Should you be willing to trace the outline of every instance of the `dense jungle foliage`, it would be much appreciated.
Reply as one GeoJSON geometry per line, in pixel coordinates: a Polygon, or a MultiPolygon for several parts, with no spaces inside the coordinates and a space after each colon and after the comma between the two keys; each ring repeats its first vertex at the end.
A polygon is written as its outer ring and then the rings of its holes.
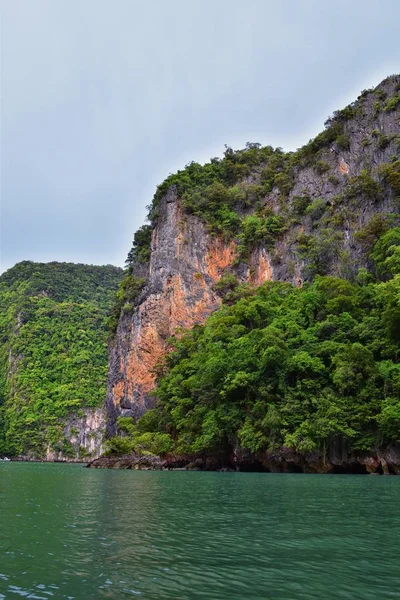
{"type": "Polygon", "coordinates": [[[72,413],[78,416],[83,408],[101,406],[105,398],[107,370],[107,313],[114,302],[114,296],[122,275],[122,269],[111,266],[94,266],[55,262],[46,264],[23,261],[0,276],[0,455],[43,455],[47,446],[68,454],[70,448],[63,436],[65,418],[72,413]]]}
{"type": "Polygon", "coordinates": [[[144,415],[135,426],[130,418],[119,418],[119,426],[127,435],[109,441],[109,453],[135,451],[157,453],[172,452],[223,455],[238,447],[255,453],[284,446],[303,452],[317,449],[326,453],[332,443],[346,439],[348,449],[363,450],[400,441],[400,228],[395,228],[382,235],[372,250],[376,276],[362,269],[355,283],[331,276],[317,277],[313,283],[298,289],[286,283],[269,282],[256,289],[227,280],[223,307],[208,318],[204,326],[197,326],[178,339],[171,339],[173,350],[159,368],[159,383],[156,391],[157,407],[144,415]]]}

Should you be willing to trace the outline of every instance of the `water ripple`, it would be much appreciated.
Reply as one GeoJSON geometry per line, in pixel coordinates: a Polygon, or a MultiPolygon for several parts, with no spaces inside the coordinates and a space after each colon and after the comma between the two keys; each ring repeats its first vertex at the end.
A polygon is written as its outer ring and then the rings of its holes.
{"type": "Polygon", "coordinates": [[[232,473],[138,472],[89,470],[76,465],[13,464],[0,464],[0,600],[19,597],[70,600],[139,598],[146,600],[385,600],[400,599],[400,570],[398,558],[400,531],[399,499],[400,478],[349,476],[321,476],[232,473]]]}

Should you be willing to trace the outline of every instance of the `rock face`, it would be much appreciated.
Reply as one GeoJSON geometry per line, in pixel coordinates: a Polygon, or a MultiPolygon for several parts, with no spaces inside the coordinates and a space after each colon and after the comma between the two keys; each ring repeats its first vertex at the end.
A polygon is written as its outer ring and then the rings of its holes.
{"type": "Polygon", "coordinates": [[[154,388],[154,369],[168,348],[168,338],[181,328],[186,329],[203,322],[208,315],[219,306],[221,300],[211,288],[235,259],[235,247],[233,243],[225,245],[220,239],[211,239],[202,223],[197,217],[185,215],[182,210],[181,203],[174,189],[170,189],[161,202],[158,221],[153,233],[151,258],[147,274],[147,285],[133,314],[122,315],[114,342],[111,348],[107,405],[110,432],[114,429],[115,418],[121,415],[139,417],[152,405],[147,393],[154,388]]]}
{"type": "MultiPolygon", "coordinates": [[[[220,238],[211,236],[200,218],[185,212],[173,185],[163,197],[158,207],[158,216],[154,224],[150,262],[144,272],[147,282],[132,313],[122,313],[116,334],[110,348],[110,361],[106,407],[108,418],[108,435],[115,434],[117,416],[132,416],[136,419],[152,406],[153,401],[149,395],[155,384],[155,368],[168,349],[168,338],[182,328],[187,329],[202,321],[219,306],[221,301],[213,286],[226,271],[232,272],[240,281],[259,285],[267,280],[287,281],[300,286],[307,277],[307,261],[298,250],[299,234],[307,235],[313,232],[313,214],[306,214],[297,222],[291,223],[285,234],[278,240],[272,250],[261,245],[251,252],[247,260],[238,261],[238,240],[227,243],[220,238]]],[[[307,196],[311,202],[320,199],[332,206],[338,217],[335,228],[340,236],[337,254],[329,257],[328,273],[344,277],[366,265],[367,259],[354,235],[375,216],[395,211],[393,194],[388,187],[378,196],[361,194],[350,206],[339,205],[341,196],[365,170],[370,174],[380,165],[399,155],[399,114],[397,110],[377,110],[377,98],[389,98],[399,93],[399,77],[386,80],[363,101],[363,110],[346,120],[341,145],[334,141],[323,148],[318,165],[295,168],[293,186],[284,201],[291,207],[296,198],[307,196]]],[[[276,186],[262,201],[277,214],[282,213],[282,194],[276,186]]],[[[250,183],[259,183],[260,172],[255,170],[249,178],[250,183]]],[[[252,214],[253,208],[245,208],[240,215],[252,214]]],[[[137,265],[137,272],[143,276],[143,266],[137,265]]]]}
{"type": "MultiPolygon", "coordinates": [[[[138,305],[132,314],[122,314],[116,335],[111,345],[107,401],[106,406],[108,417],[108,434],[112,435],[115,430],[115,421],[118,416],[131,416],[136,419],[152,406],[152,400],[148,393],[154,388],[155,378],[154,370],[168,349],[168,338],[182,330],[204,322],[207,316],[221,305],[221,299],[213,287],[227,270],[231,269],[237,258],[236,244],[209,235],[204,225],[198,217],[184,213],[180,199],[172,187],[160,202],[157,224],[153,231],[151,259],[146,273],[147,283],[138,305]]],[[[258,285],[274,277],[270,256],[265,248],[260,247],[252,253],[247,264],[240,263],[233,269],[240,280],[258,285]]],[[[136,273],[143,275],[143,268],[139,267],[136,273]]]]}
{"type": "Polygon", "coordinates": [[[103,450],[103,443],[104,432],[106,425],[106,415],[103,407],[97,408],[88,408],[82,409],[78,415],[73,415],[67,418],[64,428],[63,434],[65,439],[70,443],[72,447],[78,449],[74,457],[68,457],[61,451],[56,451],[48,446],[45,457],[46,461],[55,461],[72,462],[84,460],[88,457],[92,459],[99,457],[103,450]]]}
{"type": "Polygon", "coordinates": [[[232,462],[240,471],[247,471],[258,470],[269,472],[337,474],[369,474],[400,475],[400,446],[390,447],[383,451],[367,452],[349,452],[344,448],[338,448],[333,446],[324,457],[321,452],[299,453],[286,447],[274,452],[264,452],[257,456],[234,455],[232,462]]]}

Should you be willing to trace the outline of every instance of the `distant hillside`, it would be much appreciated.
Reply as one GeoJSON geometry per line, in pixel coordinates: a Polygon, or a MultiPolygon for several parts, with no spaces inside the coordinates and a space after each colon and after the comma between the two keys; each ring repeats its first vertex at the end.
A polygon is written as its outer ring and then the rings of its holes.
{"type": "Polygon", "coordinates": [[[23,261],[0,276],[0,454],[55,458],[63,456],[73,458],[98,451],[103,424],[102,409],[106,386],[107,360],[107,313],[114,300],[114,295],[122,276],[122,269],[110,265],[102,266],[52,262],[47,264],[23,261]]]}

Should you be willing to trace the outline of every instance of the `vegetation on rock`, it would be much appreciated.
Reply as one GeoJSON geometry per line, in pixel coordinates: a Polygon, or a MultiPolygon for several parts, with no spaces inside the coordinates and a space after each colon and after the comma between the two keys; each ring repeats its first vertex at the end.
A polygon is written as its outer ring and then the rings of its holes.
{"type": "Polygon", "coordinates": [[[233,279],[227,277],[222,287],[228,301],[201,326],[197,326],[172,342],[175,349],[166,357],[165,368],[155,393],[159,404],[134,425],[131,419],[122,419],[119,424],[126,437],[109,440],[109,453],[134,451],[138,452],[224,455],[240,450],[254,453],[286,446],[302,452],[318,449],[326,454],[332,444],[345,444],[349,450],[366,450],[400,441],[400,228],[387,231],[375,244],[372,253],[378,278],[373,281],[363,271],[359,275],[359,284],[330,276],[316,278],[314,282],[300,289],[284,283],[268,282],[254,290],[245,285],[236,287],[237,299],[232,303],[233,279]]]}
{"type": "Polygon", "coordinates": [[[0,454],[43,456],[47,448],[69,454],[72,449],[64,434],[65,420],[72,414],[77,415],[85,408],[102,406],[105,396],[107,372],[107,338],[106,315],[113,303],[116,290],[123,270],[109,265],[104,267],[55,262],[46,264],[23,261],[0,276],[0,454]]]}
{"type": "Polygon", "coordinates": [[[205,324],[170,340],[173,350],[158,369],[157,405],[135,424],[129,417],[120,418],[118,427],[123,436],[109,440],[109,453],[134,452],[223,455],[238,452],[257,453],[285,446],[303,452],[317,449],[326,454],[333,445],[350,450],[368,450],[400,442],[400,240],[400,169],[398,121],[400,78],[395,74],[373,90],[365,90],[354,103],[333,114],[325,123],[325,130],[298,151],[286,153],[280,149],[249,142],[241,151],[227,147],[222,159],[214,158],[204,166],[192,162],[160,184],[149,209],[150,227],[156,228],[164,196],[173,191],[187,215],[194,215],[203,221],[209,235],[234,244],[237,257],[211,289],[223,299],[223,307],[208,318],[205,324]],[[272,266],[273,276],[286,282],[269,282],[256,289],[242,281],[251,279],[255,250],[263,250],[272,266]]]}
{"type": "MultiPolygon", "coordinates": [[[[309,246],[300,243],[297,255],[308,263],[303,274],[306,279],[316,275],[328,273],[333,260],[338,258],[338,249],[342,244],[341,233],[337,229],[345,223],[356,230],[360,202],[380,202],[389,187],[400,200],[400,184],[399,135],[385,135],[378,129],[372,129],[371,136],[364,140],[365,145],[375,143],[379,149],[394,147],[393,160],[376,168],[364,169],[356,176],[339,178],[331,171],[332,161],[329,153],[350,152],[351,138],[347,125],[353,119],[363,117],[367,104],[377,97],[380,102],[386,100],[388,94],[382,87],[383,83],[374,90],[364,90],[355,102],[334,113],[325,123],[325,130],[296,152],[285,152],[281,149],[249,142],[244,149],[234,150],[227,145],[222,159],[213,157],[208,164],[192,162],[160,184],[148,209],[149,224],[143,226],[135,234],[132,247],[128,254],[126,276],[130,278],[135,267],[148,264],[151,253],[151,233],[158,220],[160,201],[171,188],[175,190],[186,213],[198,216],[205,224],[210,234],[226,241],[237,240],[239,259],[245,261],[258,243],[271,248],[293,224],[304,227],[307,217],[311,218],[315,232],[311,234],[309,246]],[[301,195],[290,196],[298,173],[303,168],[313,168],[317,174],[336,186],[344,179],[346,190],[336,197],[334,215],[324,198],[311,199],[307,191],[301,195]]],[[[399,111],[399,76],[394,75],[387,79],[394,91],[385,105],[385,111],[399,111]]],[[[121,292],[110,322],[110,329],[114,333],[123,307],[127,309],[133,300],[121,292]]],[[[337,275],[347,270],[344,263],[337,275]]],[[[346,264],[346,256],[340,257],[346,264]]],[[[356,268],[352,273],[354,279],[356,268]]]]}

